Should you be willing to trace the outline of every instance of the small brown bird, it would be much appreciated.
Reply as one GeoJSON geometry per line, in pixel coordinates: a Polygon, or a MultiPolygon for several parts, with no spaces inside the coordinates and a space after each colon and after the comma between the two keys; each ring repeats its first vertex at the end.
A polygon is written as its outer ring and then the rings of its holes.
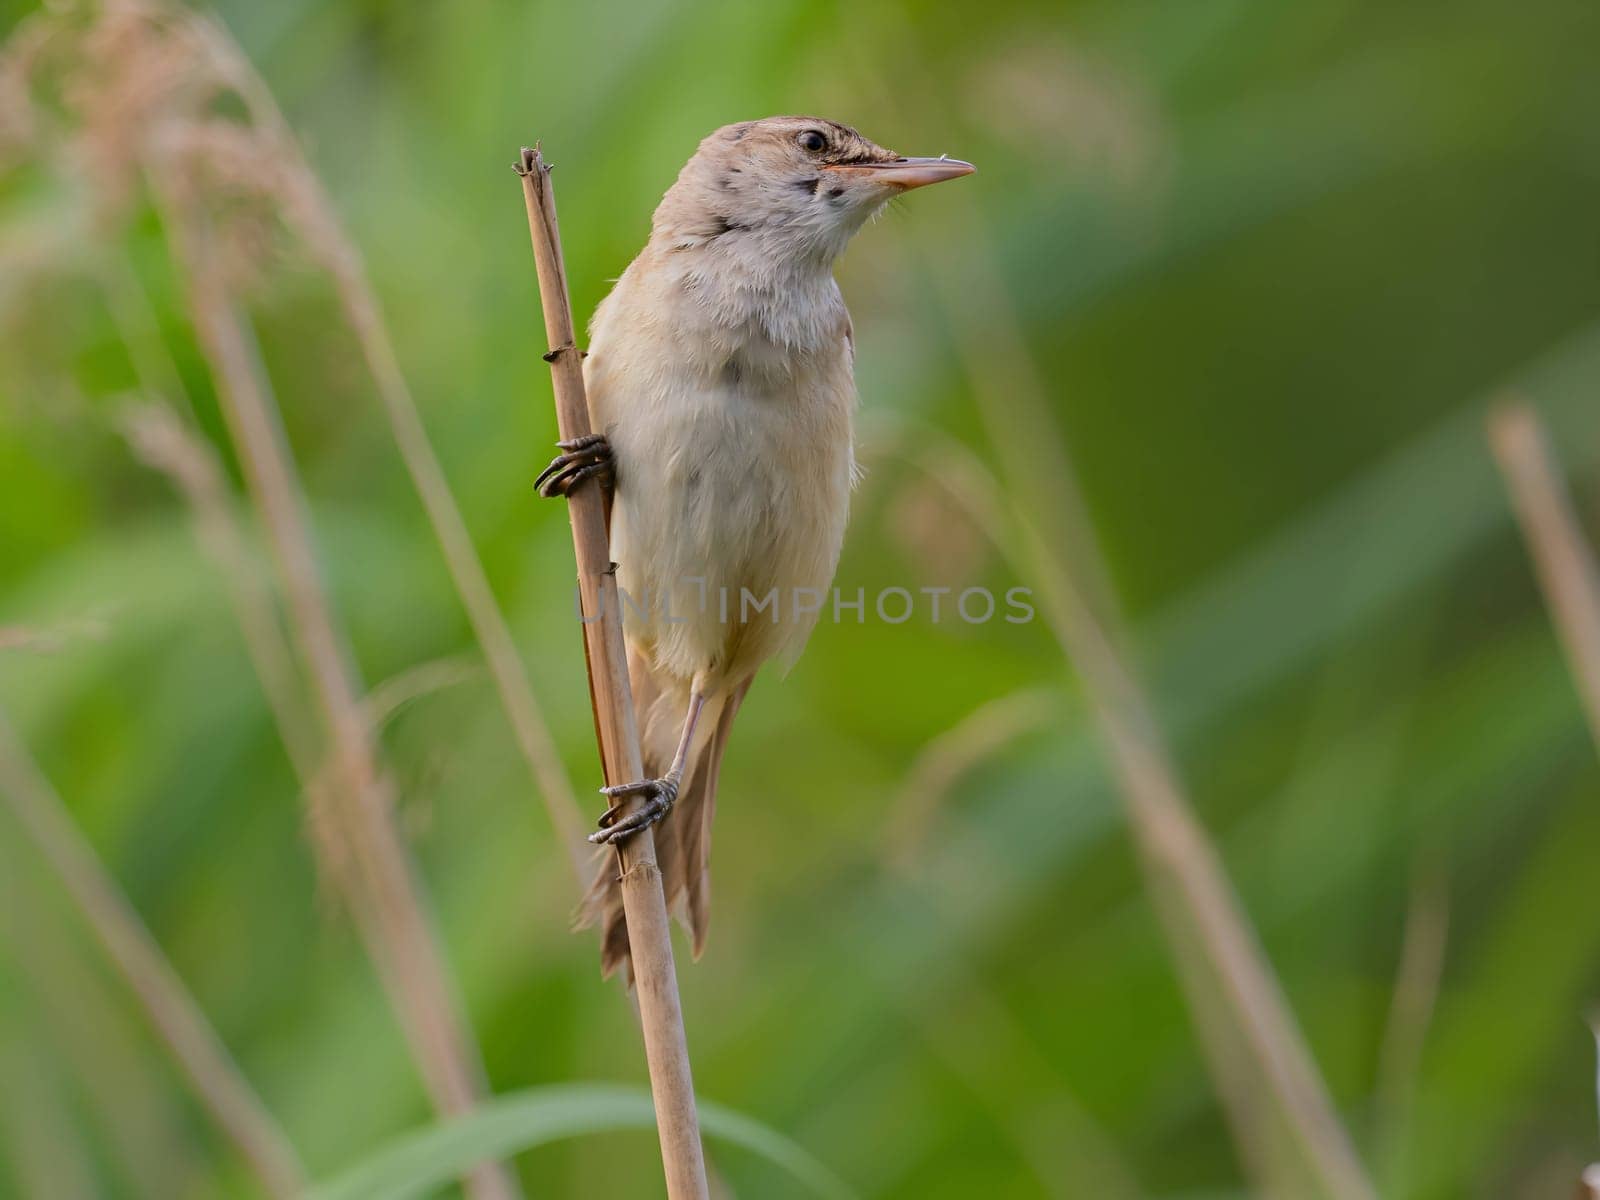
{"type": "MultiPolygon", "coordinates": [[[[541,493],[555,496],[590,478],[612,487],[611,544],[622,592],[629,667],[648,779],[603,789],[616,806],[629,794],[647,801],[626,818],[613,806],[590,841],[607,843],[659,820],[657,854],[668,904],[689,927],[698,957],[708,924],[710,831],[720,762],[735,714],[762,662],[793,663],[820,613],[840,555],[855,467],[852,431],[855,396],[851,323],[831,268],[851,238],[888,200],[910,189],[972,173],[971,164],[947,158],[903,158],[835,121],[785,115],[726,126],[703,140],[655,211],[650,240],[594,314],[584,378],[597,435],[569,445],[539,479],[541,493]]],[[[627,935],[614,864],[606,861],[585,900],[580,923],[603,922],[602,965],[606,975],[627,960],[627,935]]]]}

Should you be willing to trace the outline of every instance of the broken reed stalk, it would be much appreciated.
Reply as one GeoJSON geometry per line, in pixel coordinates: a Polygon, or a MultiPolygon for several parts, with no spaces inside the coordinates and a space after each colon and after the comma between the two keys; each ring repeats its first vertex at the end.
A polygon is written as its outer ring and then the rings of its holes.
{"type": "MultiPolygon", "coordinates": [[[[669,1200],[706,1200],[708,1190],[665,902],[656,856],[653,830],[648,827],[619,843],[615,849],[669,1200]]],[[[592,702],[605,779],[610,784],[639,780],[643,772],[602,494],[598,485],[577,488],[567,499],[577,565],[592,702]]],[[[589,435],[592,430],[571,311],[549,168],[537,147],[523,150],[518,166],[527,210],[548,345],[559,432],[563,440],[589,435]]]]}
{"type": "Polygon", "coordinates": [[[1532,407],[1521,401],[1507,401],[1490,413],[1487,436],[1506,484],[1572,675],[1585,709],[1596,749],[1600,751],[1600,571],[1587,544],[1542,424],[1532,407]]]}
{"type": "Polygon", "coordinates": [[[60,879],[88,925],[141,1004],[148,1019],[209,1112],[251,1168],[266,1194],[277,1200],[292,1200],[304,1192],[304,1170],[287,1137],[238,1067],[213,1027],[121,890],[107,872],[7,720],[0,713],[0,791],[44,859],[60,879]]]}
{"type": "MultiPolygon", "coordinates": [[[[218,398],[282,583],[291,631],[328,736],[329,815],[348,863],[342,875],[350,905],[436,1108],[447,1117],[472,1112],[486,1087],[482,1065],[396,825],[391,782],[381,768],[350,664],[323,585],[296,475],[265,374],[210,241],[215,235],[204,217],[167,195],[165,205],[199,341],[215,381],[218,398]]],[[[476,1167],[465,1182],[477,1200],[500,1200],[520,1194],[510,1173],[496,1163],[476,1167]]]]}

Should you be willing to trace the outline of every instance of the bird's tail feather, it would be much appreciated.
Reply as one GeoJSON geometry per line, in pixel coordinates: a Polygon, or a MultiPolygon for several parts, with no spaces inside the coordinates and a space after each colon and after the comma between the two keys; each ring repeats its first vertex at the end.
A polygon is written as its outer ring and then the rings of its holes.
{"type": "MultiPolygon", "coordinates": [[[[747,680],[727,692],[707,700],[688,757],[678,799],[669,814],[655,826],[656,855],[667,905],[689,932],[695,959],[703,952],[709,921],[709,862],[712,825],[720,765],[734,718],[751,681],[747,680]]],[[[687,688],[653,670],[642,655],[630,653],[630,672],[636,711],[641,714],[640,739],[645,776],[654,779],[666,774],[677,745],[689,698],[687,688]]],[[[597,865],[597,874],[578,910],[576,928],[601,925],[603,975],[608,977],[622,965],[631,986],[632,972],[615,849],[603,846],[597,865]]]]}

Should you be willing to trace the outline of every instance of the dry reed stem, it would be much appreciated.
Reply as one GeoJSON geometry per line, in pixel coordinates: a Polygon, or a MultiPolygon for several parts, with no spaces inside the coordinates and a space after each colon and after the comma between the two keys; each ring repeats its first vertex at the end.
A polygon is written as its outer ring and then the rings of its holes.
{"type": "MultiPolygon", "coordinates": [[[[356,727],[364,716],[329,614],[318,613],[319,589],[305,531],[288,456],[277,437],[269,390],[229,294],[266,263],[279,221],[297,229],[313,251],[326,248],[325,205],[266,90],[218,22],[151,0],[108,0],[86,24],[60,19],[50,26],[66,62],[65,107],[84,118],[66,141],[63,158],[94,176],[101,228],[127,215],[141,171],[161,201],[180,250],[186,251],[196,320],[285,584],[292,630],[331,735],[332,749],[325,767],[319,751],[308,751],[293,719],[279,720],[312,804],[313,824],[337,836],[341,848],[319,860],[346,867],[341,881],[432,1097],[445,1113],[466,1111],[481,1083],[481,1070],[393,824],[389,781],[380,772],[369,736],[356,727]],[[256,125],[220,115],[222,106],[241,100],[256,125]],[[228,213],[227,223],[212,227],[199,217],[209,203],[228,213]]],[[[176,378],[152,337],[148,311],[128,303],[135,280],[113,275],[101,278],[141,375],[170,384],[176,378]]],[[[516,1194],[510,1175],[491,1165],[473,1173],[474,1193],[491,1198],[516,1194]]],[[[284,698],[289,689],[273,684],[270,654],[256,654],[270,695],[284,698]]],[[[32,147],[40,156],[57,152],[54,143],[32,147]]],[[[280,714],[299,707],[270,700],[280,714]]]]}
{"type": "Polygon", "coordinates": [[[303,681],[279,619],[276,603],[260,565],[250,550],[234,508],[234,501],[211,445],[170,410],[157,404],[133,407],[123,414],[122,430],[137,458],[170,477],[188,506],[200,546],[223,579],[228,600],[291,767],[300,784],[306,805],[306,824],[321,882],[347,890],[348,857],[337,829],[335,783],[321,762],[318,735],[304,705],[303,681]]]}
{"type": "MultiPolygon", "coordinates": [[[[1193,814],[1141,688],[1076,587],[1068,566],[1052,553],[1024,511],[1007,501],[1000,483],[973,453],[953,439],[934,433],[932,455],[907,455],[963,505],[1017,572],[1037,585],[1044,615],[1069,665],[1076,669],[1126,806],[1151,897],[1177,963],[1204,1050],[1246,1168],[1272,1195],[1296,1188],[1270,1148],[1281,1142],[1271,1127],[1276,1113],[1325,1194],[1343,1200],[1367,1200],[1375,1194],[1337,1116],[1274,975],[1229,884],[1218,855],[1193,814]]],[[[975,377],[980,404],[1006,403],[975,377]]]]}
{"type": "MultiPolygon", "coordinates": [[[[1365,1200],[1375,1194],[1219,859],[1189,803],[1144,693],[1121,648],[1123,623],[1120,605],[1053,414],[1051,393],[1027,343],[974,194],[957,189],[945,198],[961,215],[961,237],[942,238],[931,227],[923,253],[973,391],[975,406],[1013,483],[1011,508],[1024,532],[1024,559],[1047,594],[1047,616],[1070,664],[1080,675],[1127,808],[1153,900],[1178,961],[1191,964],[1183,977],[1192,1010],[1211,1003],[1199,993],[1209,975],[1223,986],[1212,1019],[1201,1018],[1202,1033],[1236,1021],[1246,1050],[1325,1193],[1340,1200],[1365,1200]]],[[[1270,1137],[1263,1108],[1248,1088],[1230,1084],[1232,1047],[1219,1040],[1206,1050],[1224,1095],[1236,1141],[1248,1159],[1263,1161],[1248,1145],[1270,1137]]],[[[920,114],[940,112],[938,96],[924,89],[914,94],[920,114]]],[[[888,110],[902,109],[908,92],[903,88],[877,95],[888,110]]],[[[868,69],[857,77],[871,80],[881,73],[868,69]]]]}
{"type": "Polygon", "coordinates": [[[148,1019],[207,1108],[271,1197],[287,1199],[301,1195],[305,1175],[291,1144],[242,1073],[149,932],[76,827],[61,800],[27,752],[7,719],[0,713],[0,787],[15,815],[59,878],[93,932],[138,999],[148,1019]]]}
{"type": "Polygon", "coordinates": [[[547,812],[581,886],[588,860],[580,810],[556,746],[513,639],[399,367],[395,353],[358,260],[352,253],[334,278],[376,383],[399,450],[442,550],[449,571],[487,663],[518,746],[545,801],[547,812]]]}
{"type": "Polygon", "coordinates": [[[483,653],[519,749],[535,781],[580,887],[586,885],[587,859],[581,811],[530,680],[410,391],[361,257],[300,150],[270,91],[219,24],[203,22],[216,56],[246,104],[256,128],[272,142],[280,166],[275,179],[284,214],[330,277],[373,379],[393,437],[443,555],[449,573],[483,653]]]}
{"type": "Polygon", "coordinates": [[[122,414],[121,429],[138,459],[169,477],[187,503],[201,548],[211,558],[225,586],[228,599],[292,767],[305,787],[318,775],[317,737],[303,707],[302,682],[281,626],[271,592],[238,524],[230,491],[210,445],[189,430],[175,414],[159,404],[132,406],[122,414]]]}
{"type": "MultiPolygon", "coordinates": [[[[1584,536],[1542,423],[1532,406],[1514,397],[1495,406],[1487,421],[1488,440],[1506,485],[1582,705],[1596,749],[1600,752],[1600,572],[1584,536]]],[[[1584,1170],[1575,1191],[1578,1200],[1600,1200],[1600,1165],[1592,1165],[1584,1170]]]]}
{"type": "MultiPolygon", "coordinates": [[[[1100,628],[1060,563],[1029,533],[1048,617],[1063,651],[1078,672],[1124,796],[1152,894],[1172,945],[1203,956],[1203,963],[1191,958],[1185,977],[1192,1005],[1210,977],[1218,987],[1227,1010],[1217,1016],[1237,1022],[1239,1041],[1325,1195],[1346,1200],[1369,1200],[1376,1194],[1348,1138],[1274,974],[1213,846],[1192,810],[1163,739],[1135,677],[1100,628]]],[[[1233,1108],[1239,1142],[1267,1141],[1259,1106],[1236,1088],[1233,1108]]],[[[1227,1049],[1215,1044],[1208,1050],[1215,1071],[1227,1049]]]]}
{"type": "MultiPolygon", "coordinates": [[[[209,444],[166,407],[149,405],[130,408],[124,415],[122,426],[137,456],[172,479],[190,507],[201,545],[223,576],[234,615],[245,635],[247,652],[262,684],[292,766],[307,798],[310,826],[320,868],[326,880],[337,881],[350,867],[336,831],[338,799],[332,793],[333,780],[318,766],[315,734],[305,721],[298,673],[277,618],[270,592],[240,530],[219,464],[209,444]]],[[[478,669],[450,658],[417,665],[372,689],[361,701],[362,713],[374,736],[398,710],[431,691],[475,677],[478,669]]]]}
{"type": "Polygon", "coordinates": [[[481,668],[458,658],[448,657],[419,663],[400,672],[374,686],[363,699],[363,708],[375,734],[379,732],[404,709],[427,695],[477,679],[481,673],[481,668]]]}
{"type": "Polygon", "coordinates": [[[1600,575],[1592,550],[1588,547],[1540,418],[1531,406],[1513,398],[1493,409],[1488,420],[1488,439],[1503,476],[1587,718],[1596,749],[1600,751],[1600,575]]]}
{"type": "MultiPolygon", "coordinates": [[[[1328,1196],[1357,1200],[1375,1195],[1250,923],[1229,883],[1219,857],[1193,811],[1141,687],[1118,645],[1123,622],[1117,597],[1081,496],[1051,413],[1048,389],[1026,343],[975,203],[965,195],[951,201],[964,209],[962,255],[952,256],[946,241],[924,256],[949,316],[955,344],[991,437],[1018,486],[1043,487],[1043,496],[1025,513],[1014,503],[1029,561],[1046,594],[1046,614],[1069,663],[1079,674],[1124,796],[1152,896],[1171,944],[1193,939],[1213,971],[1202,971],[1193,959],[1184,977],[1192,1006],[1208,973],[1222,985],[1227,1010],[1205,1026],[1230,1016],[1241,1025],[1241,1041],[1289,1125],[1289,1130],[1328,1196]],[[1018,468],[1013,450],[1030,446],[1048,468],[1018,468]],[[1047,539],[1029,517],[1037,509],[1061,523],[1047,539]],[[1158,898],[1169,887],[1180,897],[1176,903],[1158,898]],[[1070,548],[1055,544],[1059,537],[1071,538],[1070,548]]],[[[1260,1108],[1239,1085],[1224,1084],[1236,1137],[1247,1156],[1263,1161],[1246,1143],[1267,1141],[1260,1108]]],[[[1229,1051],[1219,1044],[1207,1050],[1214,1071],[1221,1072],[1229,1051]]]]}
{"type": "MultiPolygon", "coordinates": [[[[83,31],[56,19],[35,23],[28,47],[51,40],[85,62],[69,81],[69,104],[86,118],[66,154],[98,172],[98,209],[103,223],[128,208],[136,169],[153,158],[163,170],[175,150],[189,153],[212,174],[211,184],[226,199],[250,198],[256,204],[235,206],[232,266],[253,273],[272,249],[274,223],[287,225],[330,278],[376,385],[388,423],[496,685],[502,706],[580,886],[585,881],[581,814],[532,686],[407,385],[362,261],[264,82],[219,21],[158,0],[105,0],[103,12],[83,31]],[[218,101],[242,103],[248,120],[218,119],[218,101]]],[[[148,324],[127,284],[125,267],[103,272],[102,282],[120,324],[148,324]]],[[[0,60],[11,68],[0,80],[26,99],[26,78],[36,51],[0,60]]],[[[148,360],[156,348],[147,338],[127,338],[131,355],[148,360]]],[[[149,378],[167,374],[162,363],[138,362],[149,378]]]]}
{"type": "MultiPolygon", "coordinates": [[[[647,827],[615,847],[633,968],[669,1199],[706,1200],[708,1188],[663,889],[656,861],[653,830],[647,827]]],[[[621,624],[621,608],[611,561],[601,488],[580,486],[568,499],[582,609],[591,694],[605,779],[611,784],[639,780],[643,773],[621,624]]],[[[592,432],[572,317],[549,167],[537,148],[521,152],[519,165],[538,278],[560,436],[569,440],[592,432]]]]}
{"type": "MultiPolygon", "coordinates": [[[[328,735],[329,811],[348,862],[352,907],[436,1107],[445,1116],[470,1113],[485,1086],[482,1066],[395,822],[391,783],[382,771],[348,657],[320,577],[301,494],[265,374],[221,270],[208,220],[169,189],[162,193],[196,328],[253,501],[261,516],[286,598],[290,629],[328,735]]],[[[473,1195],[489,1200],[518,1194],[512,1176],[496,1164],[483,1164],[466,1180],[473,1195]]]]}

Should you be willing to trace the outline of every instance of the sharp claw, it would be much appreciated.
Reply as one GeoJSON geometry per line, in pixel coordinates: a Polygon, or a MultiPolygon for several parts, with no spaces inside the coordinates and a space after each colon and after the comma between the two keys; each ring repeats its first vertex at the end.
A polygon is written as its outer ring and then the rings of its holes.
{"type": "Polygon", "coordinates": [[[639,830],[659,819],[662,814],[648,814],[648,819],[636,821],[631,817],[627,821],[589,835],[587,840],[592,844],[603,845],[610,844],[639,830]]]}
{"type": "Polygon", "coordinates": [[[659,779],[649,779],[602,787],[599,791],[614,803],[598,820],[599,830],[587,838],[593,844],[607,844],[638,831],[664,818],[670,811],[676,801],[680,781],[670,776],[659,779]],[[632,795],[643,795],[647,797],[645,803],[623,816],[622,799],[632,795]]]}
{"type": "Polygon", "coordinates": [[[609,463],[591,463],[587,464],[566,464],[553,475],[542,475],[536,482],[536,489],[542,497],[549,498],[568,494],[578,484],[589,478],[604,474],[609,468],[609,463]]]}
{"type": "Polygon", "coordinates": [[[590,835],[588,839],[592,844],[607,844],[629,835],[662,819],[670,809],[670,805],[657,799],[610,825],[590,835]]]}
{"type": "Polygon", "coordinates": [[[603,434],[591,434],[583,437],[556,442],[563,451],[536,478],[534,486],[539,495],[548,498],[569,494],[573,488],[587,479],[608,474],[614,469],[611,447],[603,434]]]}
{"type": "Polygon", "coordinates": [[[653,795],[664,790],[664,780],[646,779],[627,783],[607,786],[599,789],[601,794],[613,799],[627,795],[640,794],[646,794],[653,795]]]}

